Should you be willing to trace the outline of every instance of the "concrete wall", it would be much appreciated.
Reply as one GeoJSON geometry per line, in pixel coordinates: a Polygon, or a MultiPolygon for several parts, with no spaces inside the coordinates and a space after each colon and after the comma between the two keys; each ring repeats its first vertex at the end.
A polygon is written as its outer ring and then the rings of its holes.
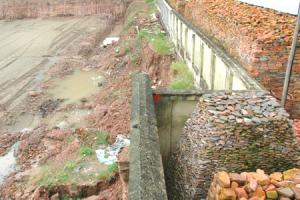
{"type": "Polygon", "coordinates": [[[199,99],[203,93],[198,91],[154,91],[154,95],[159,96],[159,101],[155,103],[158,131],[160,142],[160,146],[162,158],[165,167],[171,155],[176,148],[181,134],[184,126],[187,120],[190,116],[196,105],[199,99]]]}
{"type": "Polygon", "coordinates": [[[260,85],[246,73],[244,69],[224,52],[224,51],[215,44],[196,28],[184,19],[181,15],[171,8],[165,0],[158,0],[158,7],[160,11],[162,22],[170,36],[170,38],[173,42],[179,55],[184,59],[193,73],[195,78],[195,86],[198,88],[213,90],[258,90],[262,89],[260,85]]]}
{"type": "Polygon", "coordinates": [[[130,165],[129,174],[129,187],[128,196],[129,200],[167,200],[167,196],[164,175],[162,161],[160,151],[159,136],[158,138],[157,125],[151,87],[149,78],[145,73],[133,74],[132,92],[131,135],[131,142],[129,156],[130,165]]]}

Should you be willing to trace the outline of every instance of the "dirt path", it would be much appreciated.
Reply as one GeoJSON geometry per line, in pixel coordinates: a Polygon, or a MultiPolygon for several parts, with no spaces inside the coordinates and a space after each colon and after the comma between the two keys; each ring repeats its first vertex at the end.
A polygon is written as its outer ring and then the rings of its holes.
{"type": "MultiPolygon", "coordinates": [[[[4,112],[10,112],[22,104],[30,91],[40,91],[42,82],[48,78],[45,74],[51,66],[63,59],[65,55],[64,51],[75,43],[84,36],[102,31],[107,28],[106,21],[98,17],[82,17],[80,18],[58,18],[26,20],[21,20],[10,22],[0,21],[0,103],[0,117],[4,115],[4,112]]],[[[4,122],[0,123],[3,127],[4,122]]]]}

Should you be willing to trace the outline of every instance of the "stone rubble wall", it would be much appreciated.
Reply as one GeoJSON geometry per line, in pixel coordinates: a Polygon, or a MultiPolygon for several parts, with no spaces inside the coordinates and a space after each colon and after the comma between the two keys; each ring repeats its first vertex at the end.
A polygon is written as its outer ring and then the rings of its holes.
{"type": "Polygon", "coordinates": [[[171,157],[166,171],[168,194],[170,199],[194,199],[205,198],[214,173],[218,171],[230,171],[234,172],[253,171],[258,168],[264,169],[268,173],[289,169],[300,165],[300,153],[290,121],[286,112],[273,97],[263,92],[217,92],[203,95],[191,116],[187,121],[180,139],[177,149],[171,157]]]}
{"type": "Polygon", "coordinates": [[[259,169],[254,172],[229,173],[222,171],[215,174],[209,190],[207,200],[234,200],[238,199],[243,200],[250,199],[255,200],[253,199],[261,200],[268,199],[272,200],[279,199],[283,200],[300,199],[300,169],[295,168],[282,172],[275,172],[269,175],[265,174],[264,171],[259,169]]]}
{"type": "MultiPolygon", "coordinates": [[[[265,87],[273,93],[276,97],[280,98],[282,92],[283,82],[292,40],[295,25],[296,17],[288,14],[278,12],[274,10],[259,7],[240,2],[236,0],[192,0],[188,1],[184,0],[169,0],[170,5],[184,16],[189,21],[213,40],[214,40],[232,56],[254,77],[265,87]]],[[[300,118],[300,49],[297,49],[295,63],[293,67],[293,74],[291,78],[290,94],[287,109],[291,113],[293,118],[300,118]]]]}
{"type": "Polygon", "coordinates": [[[125,0],[87,0],[89,1],[81,0],[56,0],[52,1],[36,0],[12,0],[0,0],[0,19],[15,19],[32,18],[54,16],[77,16],[100,15],[105,14],[111,17],[117,18],[123,15],[125,10],[126,2],[125,0]]]}

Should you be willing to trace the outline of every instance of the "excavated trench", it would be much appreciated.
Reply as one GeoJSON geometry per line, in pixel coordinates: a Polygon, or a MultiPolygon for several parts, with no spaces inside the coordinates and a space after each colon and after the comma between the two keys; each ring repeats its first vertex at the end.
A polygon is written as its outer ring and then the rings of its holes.
{"type": "Polygon", "coordinates": [[[288,114],[270,94],[245,72],[240,65],[217,45],[170,7],[166,1],[160,0],[158,4],[161,21],[174,44],[178,54],[187,63],[195,78],[195,86],[199,89],[194,91],[152,91],[145,83],[147,79],[140,75],[134,81],[133,85],[140,85],[139,89],[133,92],[132,117],[132,147],[131,170],[133,174],[129,183],[129,199],[140,199],[152,192],[152,196],[168,193],[168,197],[162,195],[162,199],[205,199],[214,173],[221,170],[235,172],[254,171],[258,168],[271,172],[286,170],[300,165],[300,153],[288,114]],[[149,148],[150,143],[155,147],[159,142],[160,150],[160,156],[157,155],[157,151],[149,148]],[[151,183],[148,173],[157,178],[157,185],[151,183]],[[151,164],[156,170],[146,167],[151,164]],[[137,182],[141,183],[140,188],[136,188],[137,182]],[[152,127],[154,122],[157,126],[157,130],[152,127]],[[162,184],[166,184],[165,188],[158,187],[162,184]],[[153,97],[148,94],[150,89],[153,97]],[[155,105],[152,111],[151,104],[155,105]],[[149,136],[143,134],[154,134],[149,136]],[[145,93],[138,90],[145,90],[145,93]],[[149,119],[144,119],[146,115],[149,119]],[[148,120],[148,124],[143,120],[148,120]],[[164,175],[160,175],[163,170],[164,175]]]}

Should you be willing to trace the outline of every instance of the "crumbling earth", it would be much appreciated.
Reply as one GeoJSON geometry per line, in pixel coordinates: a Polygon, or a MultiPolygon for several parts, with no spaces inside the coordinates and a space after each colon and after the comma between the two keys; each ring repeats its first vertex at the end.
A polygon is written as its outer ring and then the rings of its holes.
{"type": "MultiPolygon", "coordinates": [[[[18,142],[18,148],[15,154],[17,159],[17,170],[7,178],[0,188],[0,199],[46,199],[75,198],[79,197],[90,199],[126,199],[126,183],[120,178],[117,170],[99,164],[92,150],[99,146],[114,142],[118,134],[129,135],[131,88],[131,74],[142,70],[148,73],[153,81],[153,87],[160,88],[167,87],[169,80],[169,68],[175,57],[173,53],[161,55],[154,51],[148,41],[138,38],[136,27],[150,27],[159,24],[157,20],[150,19],[148,15],[150,8],[144,1],[134,1],[128,7],[126,17],[117,21],[111,21],[107,24],[120,24],[114,28],[107,26],[105,30],[92,31],[83,35],[65,47],[57,54],[57,60],[49,65],[41,75],[38,89],[33,88],[24,90],[22,97],[22,103],[9,109],[4,106],[0,111],[1,126],[0,143],[0,155],[4,155],[8,152],[12,145],[18,142]],[[68,104],[69,99],[59,98],[50,91],[79,71],[81,74],[94,72],[95,76],[91,77],[98,87],[89,95],[68,104]],[[101,41],[108,36],[120,36],[119,41],[105,47],[101,47],[101,41]],[[99,74],[104,77],[104,81],[99,82],[97,78],[99,74]],[[136,49],[137,42],[141,45],[141,49],[136,49]],[[82,175],[80,178],[75,175],[75,171],[82,175]],[[25,119],[26,124],[19,123],[25,119]]],[[[66,36],[64,44],[68,44],[66,36]]],[[[52,56],[43,54],[47,58],[52,56]]]]}

